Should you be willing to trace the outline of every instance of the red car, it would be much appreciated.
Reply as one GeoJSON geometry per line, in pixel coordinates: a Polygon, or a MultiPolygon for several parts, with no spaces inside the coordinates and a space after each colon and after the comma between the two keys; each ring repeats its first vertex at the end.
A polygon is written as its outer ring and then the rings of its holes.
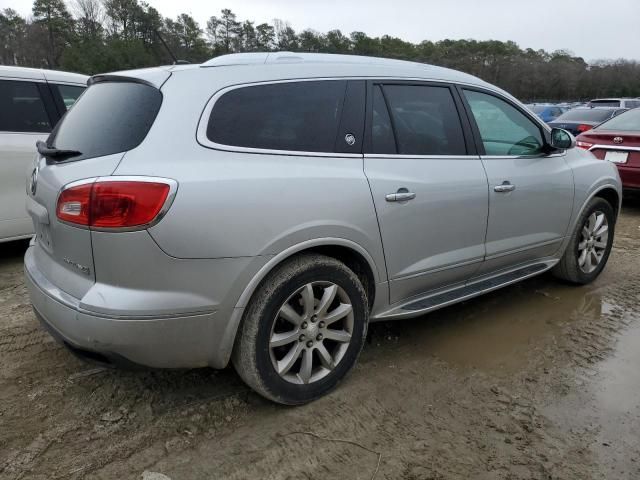
{"type": "Polygon", "coordinates": [[[617,165],[624,189],[640,190],[640,107],[621,114],[577,136],[577,146],[591,151],[597,158],[613,162],[617,165]]]}

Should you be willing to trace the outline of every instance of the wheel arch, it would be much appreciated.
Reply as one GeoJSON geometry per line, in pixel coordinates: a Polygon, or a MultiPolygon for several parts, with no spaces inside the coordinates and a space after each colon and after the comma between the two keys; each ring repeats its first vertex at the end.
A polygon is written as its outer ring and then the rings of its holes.
{"type": "Polygon", "coordinates": [[[306,253],[316,253],[335,258],[343,263],[353,270],[363,283],[367,296],[369,307],[373,307],[375,299],[378,294],[377,285],[382,281],[379,270],[371,254],[360,245],[353,241],[341,238],[324,238],[305,241],[289,247],[271,258],[253,277],[244,289],[237,301],[230,318],[221,343],[222,349],[216,357],[216,361],[211,365],[216,368],[224,368],[229,362],[236,340],[236,336],[246,307],[256,291],[261,284],[275,268],[294,257],[306,253]]]}
{"type": "Polygon", "coordinates": [[[595,194],[591,196],[587,202],[596,197],[606,200],[613,208],[617,219],[621,206],[621,196],[615,188],[606,186],[595,192],[595,194]]]}
{"type": "Polygon", "coordinates": [[[326,238],[305,241],[290,247],[276,255],[259,270],[242,292],[236,304],[236,308],[242,308],[246,307],[258,286],[275,268],[297,255],[305,253],[316,253],[335,258],[343,263],[353,270],[363,283],[368,296],[368,300],[371,307],[376,295],[375,286],[380,280],[380,274],[373,258],[365,249],[358,244],[350,240],[339,238],[326,238]]]}

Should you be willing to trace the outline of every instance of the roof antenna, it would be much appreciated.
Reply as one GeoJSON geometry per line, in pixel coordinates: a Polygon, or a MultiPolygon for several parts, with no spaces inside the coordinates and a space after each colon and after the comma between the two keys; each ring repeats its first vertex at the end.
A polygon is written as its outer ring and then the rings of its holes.
{"type": "Polygon", "coordinates": [[[185,60],[178,60],[166,43],[165,41],[157,29],[154,29],[154,32],[172,59],[174,65],[181,65],[188,64],[191,63],[185,60]]]}

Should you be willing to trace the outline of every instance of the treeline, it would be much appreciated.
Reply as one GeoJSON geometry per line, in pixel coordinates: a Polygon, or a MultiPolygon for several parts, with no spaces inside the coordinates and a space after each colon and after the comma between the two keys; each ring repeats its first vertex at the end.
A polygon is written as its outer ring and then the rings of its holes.
{"type": "Polygon", "coordinates": [[[547,52],[543,50],[523,49],[513,42],[462,40],[425,41],[415,44],[388,35],[372,38],[365,33],[356,31],[346,35],[339,30],[322,33],[309,29],[297,32],[286,22],[281,20],[258,24],[249,20],[240,20],[230,9],[223,9],[218,16],[212,16],[202,28],[191,15],[183,14],[174,19],[163,17],[155,8],[137,0],[72,0],[67,4],[62,0],[35,0],[31,17],[24,18],[11,9],[0,10],[0,63],[5,64],[69,70],[88,74],[173,63],[172,51],[177,59],[197,63],[221,54],[237,52],[278,50],[357,54],[403,59],[439,65],[465,71],[498,85],[524,100],[576,100],[607,96],[640,96],[640,63],[631,60],[600,61],[590,64],[566,51],[547,52]]]}

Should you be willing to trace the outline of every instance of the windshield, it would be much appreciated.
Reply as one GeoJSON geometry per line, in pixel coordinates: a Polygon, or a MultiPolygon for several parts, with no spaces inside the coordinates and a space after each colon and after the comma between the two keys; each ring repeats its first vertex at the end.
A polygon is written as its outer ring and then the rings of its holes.
{"type": "Polygon", "coordinates": [[[120,82],[101,82],[90,86],[66,114],[48,139],[47,144],[55,149],[80,151],[83,155],[73,156],[72,161],[128,151],[138,146],[145,137],[154,121],[162,101],[160,90],[144,84],[122,81],[120,82]]]}
{"type": "Polygon", "coordinates": [[[597,130],[635,131],[640,132],[640,109],[634,109],[623,113],[615,117],[599,126],[597,130]]]}
{"type": "Polygon", "coordinates": [[[612,115],[613,111],[612,109],[597,109],[576,109],[568,111],[556,119],[556,122],[570,121],[583,122],[601,122],[607,119],[612,115]]]}

